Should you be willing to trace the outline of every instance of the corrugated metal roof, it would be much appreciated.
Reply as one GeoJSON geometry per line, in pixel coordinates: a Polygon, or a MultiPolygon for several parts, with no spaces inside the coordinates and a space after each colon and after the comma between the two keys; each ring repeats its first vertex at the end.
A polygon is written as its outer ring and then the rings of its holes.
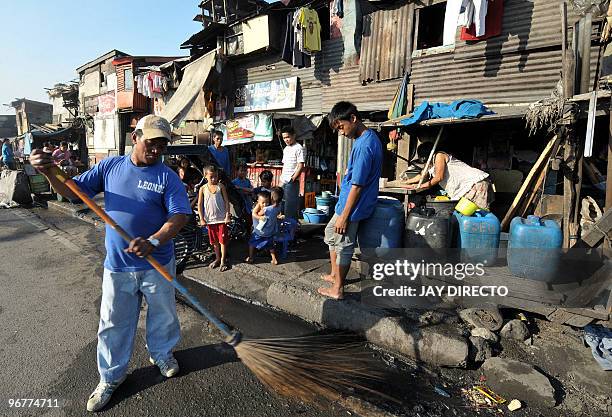
{"type": "Polygon", "coordinates": [[[364,19],[360,58],[360,79],[367,82],[388,80],[402,77],[410,64],[412,38],[413,28],[414,4],[410,3],[394,10],[382,10],[366,15],[364,19]]]}

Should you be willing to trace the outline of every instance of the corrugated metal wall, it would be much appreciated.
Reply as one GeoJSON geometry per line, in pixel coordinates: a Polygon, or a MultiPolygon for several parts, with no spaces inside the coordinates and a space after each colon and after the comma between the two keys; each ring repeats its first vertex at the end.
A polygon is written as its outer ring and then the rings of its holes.
{"type": "MultiPolygon", "coordinates": [[[[559,0],[504,0],[503,35],[487,40],[471,43],[457,40],[454,51],[412,58],[412,68],[410,81],[415,87],[415,106],[424,100],[446,102],[462,98],[473,98],[481,100],[488,104],[509,104],[530,103],[549,96],[560,78],[561,64],[561,28],[559,0]]],[[[239,86],[257,82],[295,76],[299,76],[301,93],[298,97],[298,107],[287,111],[293,113],[327,113],[338,100],[351,100],[361,111],[387,110],[400,83],[402,74],[392,80],[362,84],[359,62],[344,62],[344,41],[340,39],[323,41],[323,51],[317,55],[311,68],[299,70],[283,62],[276,56],[238,65],[235,70],[235,84],[239,86]]],[[[597,46],[593,45],[591,63],[593,75],[597,62],[597,46]]],[[[570,23],[577,17],[570,11],[570,23]]]]}
{"type": "MultiPolygon", "coordinates": [[[[413,58],[412,65],[411,83],[415,84],[415,104],[425,101],[449,101],[461,98],[477,98],[488,104],[509,104],[530,103],[549,96],[559,80],[562,65],[561,60],[561,23],[559,1],[543,0],[504,0],[503,32],[500,36],[471,44],[458,40],[454,52],[417,58],[413,58]]],[[[594,46],[592,63],[593,71],[596,65],[598,47],[594,46]]],[[[570,9],[570,22],[575,16],[570,9]]]]}
{"type": "Polygon", "coordinates": [[[413,27],[414,4],[410,3],[394,10],[382,10],[366,15],[364,19],[360,59],[360,80],[371,81],[382,81],[402,77],[405,72],[410,65],[413,27]]]}

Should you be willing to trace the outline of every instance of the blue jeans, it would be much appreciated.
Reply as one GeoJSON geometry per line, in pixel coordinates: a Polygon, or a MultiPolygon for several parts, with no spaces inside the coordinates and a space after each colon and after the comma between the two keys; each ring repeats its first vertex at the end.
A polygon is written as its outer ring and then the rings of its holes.
{"type": "MultiPolygon", "coordinates": [[[[174,287],[168,282],[154,269],[135,272],[115,272],[105,269],[103,274],[102,295],[98,336],[97,359],[101,382],[114,382],[120,379],[126,374],[133,349],[143,294],[148,304],[146,322],[146,343],[151,357],[155,360],[167,360],[180,338],[180,328],[176,308],[174,287]]],[[[175,278],[175,260],[173,259],[165,267],[175,278]]]]}
{"type": "Polygon", "coordinates": [[[299,180],[290,182],[284,184],[283,187],[284,197],[283,195],[284,205],[283,212],[285,216],[298,220],[299,198],[299,190],[300,184],[299,180]]]}

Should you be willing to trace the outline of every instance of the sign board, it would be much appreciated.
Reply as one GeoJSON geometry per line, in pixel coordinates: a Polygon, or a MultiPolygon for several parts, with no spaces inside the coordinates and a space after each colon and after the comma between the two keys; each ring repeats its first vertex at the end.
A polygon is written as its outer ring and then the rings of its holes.
{"type": "Polygon", "coordinates": [[[273,133],[272,116],[267,114],[253,114],[230,120],[225,123],[225,129],[221,129],[225,134],[224,146],[246,143],[254,141],[272,141],[273,137],[273,133]]]}
{"type": "Polygon", "coordinates": [[[115,99],[115,95],[114,90],[105,94],[98,96],[98,115],[106,115],[113,114],[115,110],[116,104],[115,99]]]}
{"type": "Polygon", "coordinates": [[[296,106],[297,88],[298,77],[291,77],[282,79],[262,82],[239,87],[236,92],[234,111],[235,113],[293,108],[296,106]]]}

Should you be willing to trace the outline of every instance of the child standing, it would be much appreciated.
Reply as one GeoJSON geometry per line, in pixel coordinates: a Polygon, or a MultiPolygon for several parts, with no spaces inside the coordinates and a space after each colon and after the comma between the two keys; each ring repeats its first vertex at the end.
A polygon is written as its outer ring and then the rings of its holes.
{"type": "Polygon", "coordinates": [[[277,265],[278,261],[274,247],[274,236],[278,230],[278,218],[281,212],[281,205],[283,194],[281,187],[274,187],[271,193],[264,191],[258,192],[257,201],[252,211],[253,223],[253,232],[249,244],[249,256],[244,260],[248,263],[254,263],[255,250],[269,249],[272,258],[271,263],[277,265]]]}
{"type": "Polygon", "coordinates": [[[230,220],[230,206],[227,191],[224,185],[219,183],[219,177],[218,168],[214,166],[209,166],[205,168],[205,176],[207,183],[200,188],[198,196],[198,211],[201,221],[201,226],[208,226],[208,233],[210,242],[214,249],[215,255],[215,259],[208,267],[215,268],[219,266],[222,273],[230,268],[226,262],[226,246],[229,238],[227,224],[230,220]]]}
{"type": "Polygon", "coordinates": [[[252,198],[253,194],[253,188],[250,180],[246,178],[247,172],[247,164],[240,164],[237,169],[237,177],[232,182],[242,197],[245,203],[245,208],[248,212],[252,210],[253,202],[252,198]]]}
{"type": "Polygon", "coordinates": [[[271,192],[273,179],[273,173],[269,170],[265,170],[260,173],[259,178],[260,182],[260,186],[255,188],[254,191],[256,197],[260,191],[264,191],[271,192]]]}

